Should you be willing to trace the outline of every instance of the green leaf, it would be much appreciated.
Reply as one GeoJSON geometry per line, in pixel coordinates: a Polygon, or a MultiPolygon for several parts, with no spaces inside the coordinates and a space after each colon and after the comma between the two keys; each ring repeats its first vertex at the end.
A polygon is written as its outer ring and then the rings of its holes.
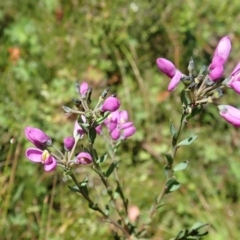
{"type": "Polygon", "coordinates": [[[166,193],[168,193],[178,190],[180,187],[180,183],[175,179],[177,178],[173,177],[167,181],[166,185],[167,189],[166,188],[166,193]]]}
{"type": "Polygon", "coordinates": [[[118,163],[112,163],[109,167],[106,173],[105,174],[106,177],[109,177],[117,166],[118,166],[118,163]]]}
{"type": "Polygon", "coordinates": [[[184,161],[184,162],[177,164],[173,169],[173,171],[177,172],[175,171],[181,171],[187,168],[189,162],[188,161],[184,161]]]}
{"type": "Polygon", "coordinates": [[[69,189],[74,192],[79,192],[80,194],[80,191],[78,187],[79,186],[74,185],[76,186],[71,187],[73,186],[68,186],[69,189]]]}
{"type": "Polygon", "coordinates": [[[202,105],[198,105],[197,107],[193,108],[192,112],[190,112],[192,113],[187,116],[187,120],[188,120],[199,114],[202,110],[203,109],[202,105]]]}
{"type": "Polygon", "coordinates": [[[194,137],[190,137],[186,139],[185,139],[179,143],[178,142],[178,146],[189,145],[193,143],[198,137],[199,136],[192,136],[194,137]]]}
{"type": "Polygon", "coordinates": [[[181,95],[180,96],[182,104],[186,107],[191,103],[191,101],[188,95],[186,90],[184,88],[181,92],[181,95]]]}
{"type": "Polygon", "coordinates": [[[165,154],[166,160],[167,158],[168,165],[172,165],[173,161],[173,159],[171,155],[169,154],[165,154]]]}
{"type": "Polygon", "coordinates": [[[96,163],[103,163],[105,160],[106,162],[106,160],[108,156],[108,154],[106,154],[102,155],[99,159],[97,159],[96,163]]]}
{"type": "Polygon", "coordinates": [[[177,137],[177,131],[175,127],[172,122],[172,120],[170,120],[170,123],[169,121],[171,135],[172,135],[174,139],[177,137]]]}
{"type": "Polygon", "coordinates": [[[194,223],[190,230],[191,231],[195,230],[199,230],[199,229],[210,225],[207,223],[195,222],[197,223],[194,223]]]}
{"type": "Polygon", "coordinates": [[[164,174],[167,179],[168,179],[170,167],[167,165],[165,165],[163,171],[164,169],[164,174]]]}
{"type": "Polygon", "coordinates": [[[95,128],[90,128],[89,131],[88,135],[88,139],[91,144],[93,144],[96,138],[97,134],[95,128]]]}

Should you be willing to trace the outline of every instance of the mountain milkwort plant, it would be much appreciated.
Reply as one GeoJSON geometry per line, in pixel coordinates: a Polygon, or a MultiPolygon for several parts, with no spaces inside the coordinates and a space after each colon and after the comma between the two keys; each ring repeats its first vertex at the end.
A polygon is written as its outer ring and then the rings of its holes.
{"type": "MultiPolygon", "coordinates": [[[[181,82],[184,86],[180,96],[183,109],[178,130],[170,120],[170,130],[172,138],[170,152],[165,154],[166,162],[164,169],[166,180],[163,187],[149,209],[146,219],[139,221],[133,221],[139,216],[140,212],[138,208],[130,208],[121,181],[118,176],[119,166],[115,156],[118,146],[124,141],[135,133],[136,129],[133,122],[129,121],[128,112],[125,110],[119,110],[121,104],[119,99],[114,95],[107,97],[110,88],[104,90],[95,106],[91,107],[91,96],[92,90],[85,81],[80,84],[76,83],[75,88],[78,94],[78,99],[74,99],[75,106],[74,109],[66,106],[62,106],[66,115],[74,114],[78,116],[77,120],[74,124],[73,128],[73,132],[70,136],[66,136],[63,141],[63,152],[55,146],[50,136],[49,136],[41,130],[29,126],[25,128],[25,135],[28,140],[35,145],[35,148],[28,148],[26,151],[26,156],[30,161],[43,164],[44,171],[53,171],[60,166],[63,170],[66,178],[71,180],[75,184],[69,187],[70,190],[81,195],[88,203],[90,208],[98,213],[102,216],[104,221],[108,222],[113,234],[114,239],[150,239],[151,235],[149,229],[151,225],[151,221],[157,210],[161,206],[164,196],[180,188],[180,184],[174,173],[188,168],[188,161],[184,161],[175,165],[177,151],[180,147],[192,144],[197,138],[197,136],[192,136],[185,139],[181,139],[181,135],[189,120],[201,112],[204,105],[212,103],[223,96],[223,88],[228,87],[240,94],[240,63],[235,67],[230,76],[223,80],[224,66],[229,56],[231,49],[231,42],[228,36],[224,36],[219,42],[216,48],[211,62],[208,67],[203,66],[197,75],[194,75],[195,69],[193,58],[190,59],[188,67],[188,75],[186,75],[176,68],[172,62],[164,58],[158,58],[156,62],[159,70],[168,76],[171,80],[168,87],[168,91],[173,91],[181,82]],[[91,197],[88,187],[88,177],[79,182],[75,173],[74,168],[75,164],[80,165],[90,165],[95,174],[98,176],[106,190],[108,197],[107,203],[101,204],[91,197]],[[108,152],[100,157],[94,146],[95,140],[102,138],[108,145],[108,152]],[[87,139],[87,146],[82,146],[80,151],[78,144],[83,138],[87,139]],[[102,163],[108,164],[107,170],[103,170],[102,163]],[[115,186],[109,180],[110,178],[114,179],[115,186]]],[[[209,233],[207,232],[208,223],[197,222],[189,229],[182,230],[172,239],[177,240],[197,239],[209,233]]],[[[240,127],[240,110],[230,105],[218,105],[219,113],[221,117],[234,126],[240,127]]]]}

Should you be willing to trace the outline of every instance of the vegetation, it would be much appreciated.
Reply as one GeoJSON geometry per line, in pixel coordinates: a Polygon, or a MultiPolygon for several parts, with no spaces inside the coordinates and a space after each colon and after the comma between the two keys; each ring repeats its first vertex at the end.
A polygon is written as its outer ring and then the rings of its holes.
{"type": "MultiPolygon", "coordinates": [[[[101,221],[100,217],[88,209],[87,203],[76,195],[70,194],[67,185],[63,181],[63,175],[61,170],[51,173],[43,172],[42,166],[31,165],[25,156],[25,150],[29,144],[24,137],[23,130],[26,125],[40,128],[57,140],[69,135],[74,119],[67,119],[61,109],[62,105],[71,105],[75,81],[87,81],[95,90],[93,94],[96,98],[108,85],[118,95],[122,103],[122,109],[127,109],[137,129],[136,134],[119,148],[118,156],[121,161],[122,175],[131,205],[139,207],[143,216],[153,201],[153,196],[159,192],[164,183],[164,155],[169,149],[170,142],[169,119],[178,124],[176,117],[181,113],[181,105],[179,97],[181,86],[170,94],[167,90],[169,80],[157,70],[155,60],[159,57],[169,58],[180,70],[185,70],[191,56],[199,63],[203,64],[209,62],[217,42],[222,36],[229,35],[233,43],[232,57],[225,72],[229,73],[240,59],[240,30],[238,26],[240,7],[237,0],[233,0],[230,5],[224,1],[187,1],[183,3],[177,0],[165,1],[141,1],[130,2],[125,0],[81,1],[77,0],[67,1],[62,0],[20,1],[9,0],[0,2],[0,116],[1,131],[0,144],[0,210],[1,214],[0,227],[0,235],[2,239],[57,239],[111,239],[111,233],[107,224],[101,221]]],[[[178,179],[182,184],[181,188],[164,199],[165,204],[155,215],[151,239],[171,239],[182,229],[191,227],[194,222],[198,221],[210,223],[209,234],[203,239],[239,239],[240,235],[239,221],[240,170],[240,134],[238,129],[231,126],[221,119],[217,108],[213,105],[208,107],[189,124],[185,138],[193,133],[199,136],[198,141],[189,147],[178,150],[178,162],[189,160],[188,171],[178,172],[178,179]]],[[[235,95],[230,89],[223,99],[218,100],[223,104],[227,103],[240,108],[240,104],[235,95]]],[[[91,186],[101,193],[102,189],[97,179],[92,179],[91,186]]],[[[78,169],[80,175],[91,174],[87,167],[78,169]]],[[[99,147],[104,154],[104,143],[99,143],[99,147]]]]}

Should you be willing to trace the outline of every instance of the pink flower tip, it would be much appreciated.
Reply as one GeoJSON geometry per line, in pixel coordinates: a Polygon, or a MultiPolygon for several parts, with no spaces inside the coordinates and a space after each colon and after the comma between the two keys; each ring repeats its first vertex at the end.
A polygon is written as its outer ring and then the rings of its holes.
{"type": "Polygon", "coordinates": [[[75,163],[85,165],[90,164],[92,163],[92,159],[91,155],[87,152],[82,152],[78,154],[75,159],[75,163]]]}
{"type": "Polygon", "coordinates": [[[85,97],[89,87],[87,82],[82,82],[80,86],[80,87],[79,91],[82,97],[85,97]]]}
{"type": "Polygon", "coordinates": [[[175,74],[176,70],[176,68],[172,62],[164,58],[158,58],[156,61],[158,67],[160,71],[161,71],[169,77],[169,78],[173,78],[175,74]]]}
{"type": "Polygon", "coordinates": [[[216,48],[214,53],[214,57],[218,56],[223,58],[223,62],[225,63],[229,56],[231,49],[231,42],[229,37],[227,36],[226,36],[222,38],[219,42],[216,48]]]}
{"type": "Polygon", "coordinates": [[[114,111],[118,110],[121,104],[118,98],[111,96],[107,98],[106,98],[101,108],[101,111],[104,112],[108,111],[110,112],[114,112],[114,111]]]}
{"type": "Polygon", "coordinates": [[[30,126],[26,127],[24,131],[25,131],[25,135],[27,139],[31,142],[38,148],[42,149],[46,147],[46,146],[50,146],[52,143],[52,142],[51,138],[47,135],[41,130],[37,128],[29,127],[30,126]]]}

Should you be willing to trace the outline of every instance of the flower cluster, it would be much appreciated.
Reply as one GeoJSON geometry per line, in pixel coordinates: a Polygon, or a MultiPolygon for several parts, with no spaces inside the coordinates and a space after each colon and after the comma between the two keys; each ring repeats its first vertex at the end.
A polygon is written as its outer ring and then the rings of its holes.
{"type": "MultiPolygon", "coordinates": [[[[124,140],[131,136],[136,132],[136,128],[134,127],[133,122],[129,122],[128,119],[128,112],[125,110],[118,111],[120,110],[118,110],[113,112],[105,119],[104,124],[107,128],[110,134],[111,139],[116,140],[124,140]]],[[[102,125],[99,125],[96,129],[98,134],[102,135],[102,125]]]]}
{"type": "Polygon", "coordinates": [[[90,149],[82,148],[85,150],[77,154],[74,154],[78,141],[81,141],[86,135],[92,141],[91,144],[93,144],[96,132],[101,134],[102,122],[108,127],[110,135],[113,140],[122,140],[126,139],[135,133],[136,129],[133,125],[133,122],[128,122],[128,115],[127,111],[120,111],[118,110],[121,104],[118,98],[114,95],[106,97],[109,89],[105,90],[100,97],[99,101],[92,111],[90,107],[91,101],[91,89],[86,82],[82,82],[81,85],[76,84],[76,89],[80,99],[74,99],[75,104],[78,109],[77,111],[65,106],[63,108],[67,114],[77,114],[78,118],[75,122],[73,130],[73,135],[65,138],[64,137],[63,144],[64,153],[53,145],[51,138],[41,130],[37,128],[29,127],[25,127],[25,135],[28,140],[34,144],[36,148],[28,148],[26,151],[26,157],[31,161],[37,163],[43,163],[45,171],[53,171],[57,165],[67,169],[73,164],[79,164],[84,165],[93,163],[93,159],[90,153],[90,149]],[[51,147],[55,152],[50,151],[51,147]]]}
{"type": "MultiPolygon", "coordinates": [[[[223,95],[222,90],[225,86],[226,87],[233,89],[236,93],[240,94],[240,61],[236,66],[232,72],[229,77],[224,80],[222,79],[224,72],[224,66],[230,54],[231,48],[231,42],[229,37],[225,35],[219,42],[216,48],[211,62],[207,69],[204,65],[200,71],[198,75],[194,77],[193,75],[194,65],[193,60],[190,61],[188,66],[189,74],[188,76],[180,72],[175,66],[172,62],[164,58],[158,58],[156,62],[158,67],[160,71],[167,75],[171,80],[168,86],[168,91],[173,91],[177,87],[180,82],[184,83],[185,87],[189,94],[190,102],[188,107],[190,113],[196,106],[213,102],[214,99],[218,99],[223,95]]],[[[233,125],[233,126],[240,127],[240,110],[236,108],[229,105],[220,105],[218,107],[221,115],[225,120],[233,125]]]]}

